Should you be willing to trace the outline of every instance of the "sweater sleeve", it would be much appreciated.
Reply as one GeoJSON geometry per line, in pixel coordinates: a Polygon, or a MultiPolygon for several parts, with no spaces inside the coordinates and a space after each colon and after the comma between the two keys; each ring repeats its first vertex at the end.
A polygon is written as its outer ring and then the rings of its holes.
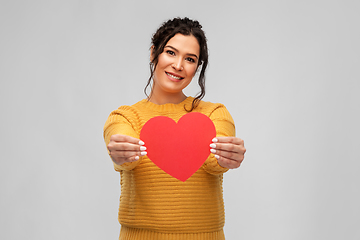
{"type": "MultiPolygon", "coordinates": [[[[214,110],[212,112],[209,116],[210,118],[213,122],[215,126],[216,130],[216,136],[218,137],[222,137],[235,136],[235,125],[233,120],[230,114],[224,105],[220,105],[214,110]]],[[[229,170],[227,169],[229,168],[225,168],[219,165],[217,160],[214,155],[214,154],[211,153],[208,158],[202,166],[205,171],[211,174],[216,175],[224,173],[229,170]]]]}
{"type": "MultiPolygon", "coordinates": [[[[110,113],[110,114],[105,124],[104,129],[104,138],[106,146],[109,144],[111,136],[116,134],[127,135],[135,138],[139,138],[139,134],[137,133],[135,124],[133,120],[137,115],[133,112],[132,112],[129,106],[123,106],[118,109],[110,113]]],[[[128,170],[132,170],[140,163],[142,158],[140,157],[138,161],[126,163],[119,165],[113,162],[115,171],[128,170]]]]}

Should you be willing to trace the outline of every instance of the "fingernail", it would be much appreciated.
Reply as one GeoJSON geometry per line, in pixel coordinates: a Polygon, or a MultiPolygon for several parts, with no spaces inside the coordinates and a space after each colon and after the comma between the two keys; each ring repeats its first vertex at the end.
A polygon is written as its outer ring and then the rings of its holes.
{"type": "Polygon", "coordinates": [[[214,149],[210,149],[211,154],[212,153],[216,153],[216,150],[214,149]]]}
{"type": "Polygon", "coordinates": [[[216,144],[213,143],[211,144],[210,145],[211,148],[216,148],[216,144]]]}
{"type": "Polygon", "coordinates": [[[215,155],[213,156],[217,159],[221,158],[217,155],[215,155]]]}
{"type": "Polygon", "coordinates": [[[143,156],[147,154],[146,150],[145,152],[144,150],[142,153],[141,151],[141,156],[143,156]]]}
{"type": "Polygon", "coordinates": [[[139,145],[144,145],[145,143],[144,142],[140,140],[139,143],[139,145]]]}
{"type": "Polygon", "coordinates": [[[216,138],[214,138],[213,137],[212,142],[216,142],[214,143],[218,142],[218,139],[216,138]]]}
{"type": "Polygon", "coordinates": [[[146,150],[146,147],[145,146],[141,146],[140,149],[140,151],[142,151],[146,150]]]}
{"type": "Polygon", "coordinates": [[[137,156],[136,155],[135,160],[139,160],[139,156],[137,156]]]}

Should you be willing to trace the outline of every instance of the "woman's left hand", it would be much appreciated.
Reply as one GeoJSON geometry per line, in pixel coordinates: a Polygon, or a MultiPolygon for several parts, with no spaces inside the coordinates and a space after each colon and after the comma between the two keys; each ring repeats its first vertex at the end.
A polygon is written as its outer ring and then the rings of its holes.
{"type": "Polygon", "coordinates": [[[210,151],[214,154],[218,161],[219,165],[225,168],[234,169],[240,167],[240,165],[243,161],[246,150],[244,146],[244,142],[242,139],[235,137],[217,137],[213,139],[213,143],[211,144],[210,145],[211,149],[210,151]]]}

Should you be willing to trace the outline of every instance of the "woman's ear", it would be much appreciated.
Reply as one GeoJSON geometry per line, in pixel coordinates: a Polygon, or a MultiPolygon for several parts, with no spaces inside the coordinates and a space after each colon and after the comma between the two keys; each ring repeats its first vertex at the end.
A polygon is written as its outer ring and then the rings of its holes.
{"type": "Polygon", "coordinates": [[[197,67],[196,72],[200,72],[199,71],[201,68],[202,62],[200,62],[197,67]]]}
{"type": "Polygon", "coordinates": [[[155,48],[153,44],[150,49],[150,62],[154,62],[153,61],[154,47],[155,48]]]}

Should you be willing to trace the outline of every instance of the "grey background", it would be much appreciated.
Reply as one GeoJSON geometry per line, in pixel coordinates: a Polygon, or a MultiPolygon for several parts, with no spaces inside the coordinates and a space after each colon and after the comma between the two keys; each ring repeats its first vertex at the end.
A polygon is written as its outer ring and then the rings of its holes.
{"type": "MultiPolygon", "coordinates": [[[[210,63],[207,75],[207,94],[204,100],[224,103],[235,119],[238,136],[244,139],[248,151],[242,168],[225,173],[224,192],[226,208],[226,239],[309,239],[360,239],[359,220],[360,209],[359,174],[359,107],[360,1],[341,0],[283,1],[187,1],[122,1],[106,0],[18,1],[0,2],[0,60],[1,98],[0,239],[117,239],[119,232],[117,214],[119,194],[119,176],[113,169],[102,138],[102,128],[110,112],[121,105],[132,104],[144,98],[143,88],[149,75],[148,62],[151,35],[163,21],[176,16],[187,16],[200,20],[207,34],[210,53],[210,63]]],[[[186,94],[193,95],[199,90],[196,84],[190,84],[186,94]]]]}

